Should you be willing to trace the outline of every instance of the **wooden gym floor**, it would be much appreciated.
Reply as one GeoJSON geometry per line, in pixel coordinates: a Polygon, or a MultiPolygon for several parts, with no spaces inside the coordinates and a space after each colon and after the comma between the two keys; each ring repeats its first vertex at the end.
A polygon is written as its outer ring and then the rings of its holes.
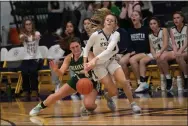
{"type": "Polygon", "coordinates": [[[176,125],[184,125],[186,126],[188,122],[187,118],[188,112],[188,103],[187,99],[188,95],[187,92],[178,92],[176,91],[169,93],[158,91],[153,91],[153,92],[142,94],[134,94],[135,99],[138,104],[142,107],[142,113],[138,115],[132,113],[131,109],[129,108],[129,104],[127,99],[125,98],[123,94],[118,97],[114,98],[117,107],[117,111],[113,113],[106,107],[106,102],[103,98],[99,96],[96,102],[98,106],[94,114],[86,117],[81,117],[79,113],[81,105],[82,105],[81,100],[77,99],[71,100],[70,97],[62,100],[41,112],[40,115],[31,118],[28,114],[31,109],[38,104],[38,102],[45,99],[51,92],[45,92],[41,93],[40,99],[34,99],[34,98],[27,100],[23,98],[13,98],[12,101],[7,101],[7,98],[4,96],[1,97],[1,125],[130,125],[171,125],[169,126],[176,125]]]}

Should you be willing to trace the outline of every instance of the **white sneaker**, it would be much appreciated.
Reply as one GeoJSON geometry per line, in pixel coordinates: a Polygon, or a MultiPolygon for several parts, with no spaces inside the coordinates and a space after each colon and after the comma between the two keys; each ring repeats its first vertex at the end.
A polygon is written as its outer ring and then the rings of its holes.
{"type": "Polygon", "coordinates": [[[74,101],[78,101],[79,99],[79,98],[76,94],[72,94],[71,97],[72,100],[74,101]]]}
{"type": "Polygon", "coordinates": [[[40,103],[30,111],[29,115],[32,116],[36,116],[40,113],[43,108],[41,107],[40,103]]]}
{"type": "Polygon", "coordinates": [[[135,93],[138,93],[143,92],[149,90],[149,84],[145,83],[147,82],[142,82],[139,86],[135,91],[135,93]]]}
{"type": "Polygon", "coordinates": [[[113,100],[113,99],[108,97],[108,92],[105,92],[104,95],[104,97],[107,101],[107,105],[109,109],[113,112],[116,110],[116,106],[113,100]]]}
{"type": "Polygon", "coordinates": [[[141,108],[135,103],[137,102],[132,102],[131,105],[132,111],[135,113],[141,113],[141,108]]]}
{"type": "Polygon", "coordinates": [[[80,112],[81,116],[87,116],[92,113],[92,111],[88,111],[83,105],[80,109],[80,112]]]}

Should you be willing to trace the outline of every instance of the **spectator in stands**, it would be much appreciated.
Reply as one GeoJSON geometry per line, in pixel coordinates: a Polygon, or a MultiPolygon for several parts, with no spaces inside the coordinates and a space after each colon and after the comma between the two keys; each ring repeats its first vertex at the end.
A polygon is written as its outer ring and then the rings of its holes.
{"type": "Polygon", "coordinates": [[[67,21],[71,21],[79,28],[77,29],[81,29],[81,28],[80,24],[81,25],[84,18],[82,18],[82,12],[83,14],[86,10],[85,9],[85,5],[83,1],[79,2],[81,1],[73,2],[68,1],[64,3],[66,4],[65,5],[66,11],[64,11],[62,24],[63,26],[67,24],[66,23],[67,21]]]}
{"type": "Polygon", "coordinates": [[[63,28],[64,30],[60,37],[60,44],[61,48],[65,51],[65,55],[67,55],[71,52],[70,51],[68,47],[70,41],[73,37],[77,37],[80,38],[80,33],[76,24],[75,25],[72,21],[68,21],[65,26],[65,28],[63,28]]]}
{"type": "Polygon", "coordinates": [[[142,2],[141,7],[141,13],[142,11],[144,25],[147,26],[149,25],[149,19],[152,17],[153,13],[153,6],[151,2],[152,1],[142,1],[141,4],[142,2]]]}
{"type": "Polygon", "coordinates": [[[25,49],[25,54],[24,61],[23,61],[21,66],[22,72],[23,82],[22,86],[23,92],[22,96],[27,96],[28,98],[31,94],[32,97],[37,97],[38,95],[38,75],[39,59],[38,61],[39,47],[40,34],[39,32],[35,30],[35,27],[33,21],[30,19],[25,19],[23,22],[21,32],[19,38],[20,36],[20,41],[23,45],[25,49]]]}
{"type": "Polygon", "coordinates": [[[85,15],[84,19],[87,18],[91,18],[91,17],[94,13],[94,2],[90,1],[87,3],[86,4],[86,17],[85,15]]]}
{"type": "Polygon", "coordinates": [[[112,1],[108,2],[110,1],[105,1],[101,2],[101,8],[106,8],[110,10],[114,15],[119,16],[121,11],[114,3],[115,2],[110,2],[112,1]]]}
{"type": "MultiPolygon", "coordinates": [[[[172,41],[173,48],[174,54],[176,58],[176,60],[180,68],[184,75],[184,89],[188,90],[188,64],[186,64],[186,61],[188,61],[188,49],[187,45],[188,41],[187,37],[188,35],[188,28],[186,23],[185,18],[182,12],[175,12],[173,15],[173,21],[175,26],[170,29],[170,33],[172,41]]],[[[178,79],[177,82],[178,84],[178,79]]]]}
{"type": "Polygon", "coordinates": [[[132,25],[132,23],[130,17],[128,15],[129,1],[123,1],[122,4],[121,8],[121,12],[119,16],[120,20],[120,26],[121,28],[125,28],[126,29],[131,27],[132,25]]]}
{"type": "Polygon", "coordinates": [[[138,0],[133,0],[135,1],[130,1],[128,4],[128,16],[131,18],[133,11],[137,11],[141,12],[141,10],[142,2],[141,2],[138,0]]]}
{"type": "Polygon", "coordinates": [[[82,31],[81,35],[80,39],[81,37],[81,46],[84,47],[85,47],[86,44],[88,39],[89,39],[89,34],[88,36],[87,31],[91,30],[89,29],[91,24],[90,19],[91,18],[85,18],[83,21],[83,25],[84,27],[82,31]]]}
{"type": "MultiPolygon", "coordinates": [[[[169,72],[169,66],[168,62],[175,59],[174,53],[173,53],[171,45],[171,42],[169,38],[169,34],[166,28],[163,28],[160,26],[160,22],[158,18],[154,17],[152,17],[149,22],[149,24],[151,31],[150,36],[149,34],[150,50],[152,55],[149,56],[151,56],[150,58],[154,59],[158,62],[157,63],[159,70],[160,68],[161,90],[170,90],[172,86],[172,78],[169,72]]],[[[145,76],[146,71],[146,67],[140,67],[140,71],[141,71],[140,75],[143,76],[145,76]]],[[[140,64],[142,63],[141,61],[140,64]]],[[[143,64],[142,66],[144,66],[143,64]]]]}
{"type": "Polygon", "coordinates": [[[131,67],[135,75],[139,86],[135,91],[136,92],[141,92],[149,89],[149,85],[144,83],[139,83],[141,82],[139,81],[144,82],[146,78],[140,77],[139,64],[140,61],[150,53],[150,49],[148,37],[149,33],[149,29],[143,26],[142,27],[141,21],[142,23],[142,15],[140,11],[133,11],[131,18],[132,22],[134,26],[134,28],[127,29],[130,36],[131,44],[131,49],[132,47],[131,53],[132,51],[131,56],[132,56],[129,61],[131,65],[131,67]]]}
{"type": "Polygon", "coordinates": [[[51,33],[55,32],[59,27],[60,29],[61,23],[62,15],[64,8],[64,2],[60,1],[62,2],[56,1],[49,1],[48,4],[48,32],[51,33]]]}

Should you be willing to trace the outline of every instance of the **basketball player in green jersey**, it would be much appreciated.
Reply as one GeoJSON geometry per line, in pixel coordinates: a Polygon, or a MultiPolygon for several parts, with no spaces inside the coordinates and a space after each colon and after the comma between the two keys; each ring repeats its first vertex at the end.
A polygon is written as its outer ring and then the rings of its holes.
{"type": "MultiPolygon", "coordinates": [[[[76,85],[79,78],[86,78],[85,73],[84,75],[83,56],[83,51],[80,44],[80,40],[77,38],[73,38],[69,45],[70,49],[72,53],[65,57],[63,64],[59,70],[58,67],[52,60],[50,63],[50,65],[53,71],[59,76],[63,76],[70,66],[70,68],[75,74],[75,76],[71,77],[59,90],[59,91],[47,97],[47,99],[40,103],[30,111],[29,115],[31,116],[35,116],[39,114],[41,111],[42,110],[51,105],[57,101],[76,92],[76,85]]],[[[84,105],[81,109],[81,115],[87,115],[91,112],[95,110],[97,106],[95,103],[96,98],[98,93],[96,88],[98,84],[96,80],[92,79],[95,75],[90,71],[88,74],[89,78],[92,80],[94,88],[92,92],[87,95],[84,95],[83,103],[84,105]]],[[[87,60],[89,60],[93,58],[93,53],[88,54],[90,55],[91,58],[87,60]]]]}

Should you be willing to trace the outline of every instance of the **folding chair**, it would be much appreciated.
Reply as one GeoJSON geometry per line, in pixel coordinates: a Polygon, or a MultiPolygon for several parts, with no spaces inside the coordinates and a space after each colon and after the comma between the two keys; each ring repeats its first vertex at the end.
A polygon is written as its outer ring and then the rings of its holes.
{"type": "Polygon", "coordinates": [[[41,66],[38,71],[38,78],[39,82],[38,87],[40,93],[40,87],[42,83],[43,81],[44,83],[44,79],[46,83],[47,82],[51,81],[51,78],[50,80],[48,79],[52,77],[51,76],[50,70],[48,65],[47,62],[48,48],[45,46],[39,46],[39,51],[41,55],[41,59],[40,60],[41,66]],[[46,80],[47,78],[48,80],[46,80]]]}
{"type": "Polygon", "coordinates": [[[0,79],[0,83],[1,83],[3,78],[7,78],[9,84],[13,84],[12,83],[11,79],[13,78],[17,78],[18,79],[17,83],[16,81],[15,94],[18,94],[20,91],[22,82],[22,78],[21,71],[19,69],[20,66],[23,58],[24,58],[24,47],[15,47],[17,48],[13,48],[9,50],[4,60],[3,68],[1,72],[0,71],[1,76],[0,79]]]}
{"type": "Polygon", "coordinates": [[[160,78],[159,70],[155,60],[153,60],[149,62],[147,66],[147,70],[148,76],[147,82],[149,85],[151,89],[153,85],[152,84],[151,86],[152,82],[153,73],[156,73],[156,77],[159,78],[160,78]]]}
{"type": "MultiPolygon", "coordinates": [[[[3,78],[2,74],[1,73],[3,71],[6,64],[5,63],[5,57],[7,56],[8,50],[6,48],[2,48],[1,51],[0,55],[1,53],[0,59],[0,80],[4,79],[3,78]]],[[[0,86],[3,86],[1,85],[0,85],[0,86]]],[[[0,83],[1,84],[3,83],[0,83]]]]}

